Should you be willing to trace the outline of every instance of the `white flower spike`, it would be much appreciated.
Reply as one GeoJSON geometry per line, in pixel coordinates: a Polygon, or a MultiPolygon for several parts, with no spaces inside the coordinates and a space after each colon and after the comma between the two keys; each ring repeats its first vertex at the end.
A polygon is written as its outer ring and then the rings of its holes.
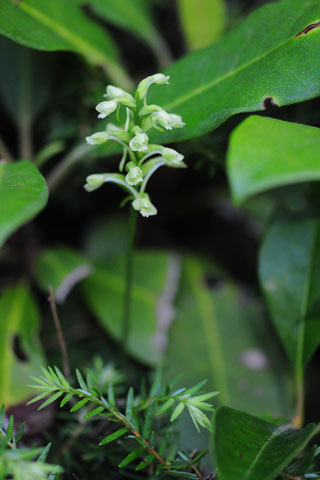
{"type": "MultiPolygon", "coordinates": [[[[161,73],[157,73],[146,78],[140,82],[134,96],[122,89],[112,85],[107,86],[105,96],[106,100],[99,103],[95,108],[99,113],[98,118],[103,119],[124,106],[126,110],[126,118],[120,126],[108,123],[104,131],[97,132],[85,138],[89,145],[100,145],[107,141],[116,141],[121,145],[123,152],[119,163],[118,172],[89,175],[86,180],[85,189],[89,192],[96,190],[104,183],[114,183],[128,192],[132,204],[132,208],[138,211],[144,217],[157,215],[157,209],[152,203],[149,196],[146,192],[147,183],[153,174],[164,165],[171,167],[185,167],[183,155],[173,149],[159,145],[149,145],[148,129],[154,128],[160,131],[183,127],[185,125],[180,115],[169,113],[156,104],[147,105],[147,97],[148,89],[153,84],[168,84],[169,77],[161,73]]],[[[195,410],[192,415],[198,415],[195,410]]],[[[116,120],[120,122],[119,115],[116,120]]]]}
{"type": "Polygon", "coordinates": [[[115,111],[116,110],[118,105],[116,101],[112,100],[110,101],[104,101],[99,103],[96,107],[96,109],[99,113],[98,118],[102,118],[101,119],[105,118],[115,111]]]}

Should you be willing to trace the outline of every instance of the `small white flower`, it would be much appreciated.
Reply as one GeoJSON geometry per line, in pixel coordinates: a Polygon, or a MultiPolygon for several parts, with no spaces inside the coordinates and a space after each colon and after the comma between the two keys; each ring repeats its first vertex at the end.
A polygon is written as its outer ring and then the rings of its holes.
{"type": "Polygon", "coordinates": [[[135,108],[136,106],[136,102],[133,96],[127,92],[120,88],[116,87],[112,85],[108,85],[106,91],[107,92],[104,96],[119,103],[128,107],[132,107],[135,108]]]}
{"type": "Polygon", "coordinates": [[[86,142],[91,145],[99,145],[105,143],[109,138],[109,136],[107,132],[102,132],[97,132],[91,135],[86,137],[86,142]]]}
{"type": "Polygon", "coordinates": [[[105,174],[91,174],[93,175],[89,175],[86,179],[86,183],[84,186],[85,190],[89,192],[91,192],[101,187],[103,184],[105,180],[105,174]]]}
{"type": "Polygon", "coordinates": [[[134,209],[140,212],[140,213],[143,217],[147,217],[152,216],[157,214],[157,210],[155,206],[151,203],[149,196],[147,193],[143,193],[131,203],[134,209]]]}
{"type": "Polygon", "coordinates": [[[161,153],[164,159],[171,164],[178,165],[179,165],[183,164],[183,160],[184,156],[175,150],[167,147],[162,147],[161,149],[161,153]]]}
{"type": "MultiPolygon", "coordinates": [[[[152,106],[154,110],[151,114],[142,121],[142,129],[147,130],[153,126],[159,126],[164,128],[167,130],[171,130],[174,128],[181,128],[186,124],[182,120],[181,115],[171,114],[167,113],[166,111],[159,107],[155,109],[156,106],[152,106]]],[[[145,107],[148,108],[150,107],[145,107]]]]}
{"type": "Polygon", "coordinates": [[[138,95],[141,100],[145,97],[149,88],[153,83],[158,84],[169,84],[169,76],[165,76],[165,75],[161,73],[158,73],[147,77],[140,82],[138,86],[137,91],[138,95]]]}
{"type": "Polygon", "coordinates": [[[99,103],[96,107],[96,109],[99,113],[98,118],[102,118],[101,119],[105,118],[115,111],[117,108],[117,102],[113,100],[109,101],[104,101],[99,103]]]}
{"type": "Polygon", "coordinates": [[[137,132],[134,137],[130,140],[129,145],[132,151],[143,152],[148,150],[148,145],[149,139],[147,134],[143,132],[137,132]]]}
{"type": "Polygon", "coordinates": [[[133,186],[137,185],[143,181],[142,170],[132,162],[129,162],[127,166],[128,173],[127,174],[125,178],[126,182],[130,185],[134,185],[133,186]]]}

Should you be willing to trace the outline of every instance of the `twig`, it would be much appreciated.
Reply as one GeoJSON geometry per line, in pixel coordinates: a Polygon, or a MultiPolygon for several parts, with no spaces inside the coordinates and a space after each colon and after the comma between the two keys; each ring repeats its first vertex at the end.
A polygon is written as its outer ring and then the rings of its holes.
{"type": "MultiPolygon", "coordinates": [[[[110,408],[110,412],[119,420],[119,422],[123,423],[125,427],[129,429],[134,436],[138,439],[143,442],[149,453],[150,453],[155,456],[155,457],[162,465],[169,466],[170,464],[163,459],[142,435],[131,426],[123,416],[119,414],[114,410],[110,408]]],[[[103,402],[102,405],[104,405],[103,402]]]]}
{"type": "Polygon", "coordinates": [[[203,476],[197,467],[193,462],[191,456],[188,459],[188,463],[190,466],[192,468],[199,479],[200,480],[204,480],[204,478],[203,476]]]}
{"type": "Polygon", "coordinates": [[[2,158],[8,162],[12,162],[13,161],[13,157],[11,153],[5,143],[1,137],[0,138],[0,159],[2,158]]]}
{"type": "Polygon", "coordinates": [[[63,369],[64,375],[70,383],[70,369],[67,350],[66,345],[63,334],[59,318],[55,302],[53,290],[52,286],[49,286],[49,293],[48,300],[50,305],[55,326],[62,357],[63,369]]]}

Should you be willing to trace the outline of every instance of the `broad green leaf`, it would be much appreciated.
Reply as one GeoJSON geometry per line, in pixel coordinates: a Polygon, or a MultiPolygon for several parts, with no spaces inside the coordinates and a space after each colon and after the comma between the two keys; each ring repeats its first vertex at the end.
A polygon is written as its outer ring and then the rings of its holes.
{"type": "Polygon", "coordinates": [[[90,5],[97,14],[114,24],[125,29],[134,34],[148,45],[155,53],[161,66],[168,64],[170,60],[170,54],[166,45],[163,39],[155,27],[152,18],[149,5],[147,0],[88,0],[90,1],[83,0],[83,3],[90,5]]]}
{"type": "Polygon", "coordinates": [[[15,404],[21,403],[32,396],[32,390],[26,385],[30,384],[30,376],[38,377],[41,373],[40,365],[44,363],[44,358],[38,337],[39,333],[39,314],[34,300],[28,288],[25,285],[21,284],[3,290],[0,296],[1,327],[0,344],[0,398],[7,408],[15,404]]]}
{"type": "Polygon", "coordinates": [[[48,189],[44,179],[37,169],[31,162],[25,160],[13,163],[0,163],[0,203],[6,207],[0,209],[0,247],[12,232],[32,218],[44,208],[47,202],[48,196],[48,189]]]}
{"type": "Polygon", "coordinates": [[[117,50],[112,40],[105,31],[85,16],[74,1],[56,0],[49,2],[45,0],[25,0],[21,1],[11,0],[2,0],[0,4],[0,33],[23,45],[36,49],[53,51],[58,50],[72,51],[81,54],[91,63],[102,66],[114,81],[125,87],[131,87],[131,82],[118,62],[117,50]]]}
{"type": "Polygon", "coordinates": [[[90,261],[82,254],[70,248],[61,246],[49,249],[40,254],[36,261],[36,278],[39,285],[46,294],[50,285],[52,286],[57,303],[63,303],[72,288],[79,282],[92,273],[93,269],[90,261]]]}
{"type": "MultiPolygon", "coordinates": [[[[161,252],[137,252],[134,256],[134,275],[132,291],[132,314],[128,345],[129,352],[142,362],[153,365],[161,359],[162,352],[158,345],[157,339],[162,333],[161,326],[158,322],[157,311],[158,303],[165,287],[169,260],[169,254],[161,252]]],[[[105,263],[103,268],[97,266],[94,273],[83,282],[83,288],[88,305],[101,324],[115,340],[121,341],[123,310],[123,297],[125,285],[124,255],[121,255],[105,263]]]]}
{"type": "MultiPolygon", "coordinates": [[[[169,332],[168,348],[164,366],[164,380],[169,381],[182,373],[178,386],[191,386],[196,384],[203,378],[208,380],[202,389],[204,392],[219,391],[219,395],[211,401],[213,405],[220,404],[242,409],[254,414],[275,417],[288,416],[292,415],[291,380],[288,373],[289,365],[279,349],[273,333],[262,314],[261,307],[254,298],[246,297],[244,293],[238,289],[215,267],[206,261],[189,256],[183,259],[180,289],[176,301],[177,316],[169,332]],[[210,287],[211,282],[217,286],[210,287]]],[[[182,415],[181,426],[183,433],[184,446],[194,448],[194,428],[186,415],[182,415]]],[[[201,432],[201,443],[197,444],[198,448],[206,447],[208,432],[201,432]]]]}
{"type": "Polygon", "coordinates": [[[306,445],[311,438],[315,429],[314,425],[310,424],[300,431],[287,425],[277,425],[269,423],[240,411],[234,410],[227,407],[219,407],[215,413],[214,444],[213,448],[218,472],[219,480],[273,480],[293,459],[306,445]]]}
{"type": "Polygon", "coordinates": [[[272,188],[299,182],[320,180],[319,150],[320,140],[320,129],[315,127],[286,122],[266,117],[251,116],[241,123],[232,134],[228,154],[228,172],[233,198],[236,203],[240,203],[248,197],[272,188]]]}
{"type": "Polygon", "coordinates": [[[219,395],[215,398],[215,402],[246,410],[259,415],[267,413],[275,417],[288,414],[288,399],[285,384],[288,380],[278,365],[282,358],[255,298],[246,298],[244,293],[237,289],[217,268],[205,261],[190,256],[183,259],[181,283],[176,303],[177,317],[169,332],[169,343],[164,368],[165,378],[171,379],[184,372],[179,383],[189,386],[194,385],[202,378],[209,380],[202,389],[206,392],[219,391],[219,395]],[[216,287],[210,287],[210,280],[217,283],[216,287]],[[281,375],[282,388],[277,381],[281,375]],[[183,348],[176,347],[183,344],[183,348]]]}
{"type": "Polygon", "coordinates": [[[54,59],[50,56],[50,63],[46,53],[42,52],[33,51],[18,44],[4,37],[0,37],[0,53],[1,71],[0,82],[1,102],[3,103],[13,119],[18,124],[29,124],[45,105],[49,95],[50,88],[53,78],[54,59]]]}
{"type": "Polygon", "coordinates": [[[250,112],[264,109],[272,101],[279,106],[291,104],[313,98],[320,94],[320,26],[311,29],[306,33],[301,33],[307,27],[320,21],[320,5],[318,0],[283,0],[278,2],[271,2],[255,11],[240,25],[217,43],[187,56],[172,65],[166,72],[170,77],[170,86],[153,86],[148,97],[150,103],[160,104],[164,109],[181,115],[186,126],[161,136],[168,141],[179,141],[198,136],[216,128],[231,116],[241,112],[250,112]]]}
{"type": "Polygon", "coordinates": [[[259,271],[260,279],[267,302],[273,323],[283,343],[287,353],[292,363],[297,366],[306,365],[320,342],[320,220],[304,213],[300,214],[279,213],[271,224],[267,232],[261,249],[259,263],[259,271]]]}
{"type": "Polygon", "coordinates": [[[226,20],[224,0],[178,0],[179,13],[184,35],[190,50],[195,50],[207,46],[216,41],[221,37],[225,26],[226,20]]]}
{"type": "Polygon", "coordinates": [[[100,265],[105,263],[116,256],[121,255],[127,249],[128,241],[128,227],[124,218],[122,217],[112,217],[108,220],[99,220],[91,224],[85,234],[84,245],[85,251],[92,261],[96,262],[100,265]]]}

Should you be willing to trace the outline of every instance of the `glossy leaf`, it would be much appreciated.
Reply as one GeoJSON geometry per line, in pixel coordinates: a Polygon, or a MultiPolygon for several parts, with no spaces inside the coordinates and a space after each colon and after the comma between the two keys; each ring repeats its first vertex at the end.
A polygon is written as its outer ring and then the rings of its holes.
{"type": "MultiPolygon", "coordinates": [[[[157,323],[157,307],[159,299],[165,287],[169,257],[168,253],[156,252],[137,252],[134,257],[134,276],[132,294],[132,318],[128,344],[129,352],[141,361],[151,365],[156,363],[161,359],[162,351],[157,345],[157,335],[159,327],[157,323]]],[[[124,270],[124,255],[108,260],[103,269],[97,266],[93,274],[83,282],[83,289],[88,305],[106,331],[116,340],[120,340],[123,314],[123,294],[125,285],[124,270]]]]}
{"type": "Polygon", "coordinates": [[[265,117],[251,116],[241,123],[232,134],[228,154],[228,172],[233,198],[236,203],[240,203],[248,197],[272,188],[300,182],[320,180],[320,170],[318,150],[320,142],[320,129],[310,126],[296,124],[265,117]]]}
{"type": "Polygon", "coordinates": [[[320,51],[319,47],[320,27],[314,28],[306,33],[300,33],[307,27],[320,20],[320,6],[318,0],[283,0],[278,2],[272,2],[256,10],[241,24],[217,43],[211,46],[187,56],[172,65],[165,73],[170,74],[170,87],[152,87],[148,99],[153,103],[161,105],[165,109],[181,115],[186,126],[163,135],[167,141],[179,141],[201,135],[216,128],[231,116],[238,113],[262,110],[271,102],[270,97],[279,106],[291,104],[313,98],[320,94],[320,51]]]}
{"type": "MultiPolygon", "coordinates": [[[[213,406],[220,404],[240,408],[253,414],[279,417],[292,415],[291,380],[285,358],[279,348],[273,333],[262,314],[261,307],[254,298],[248,297],[234,286],[215,266],[206,261],[187,256],[183,261],[180,287],[176,302],[177,316],[169,332],[168,348],[164,366],[164,377],[167,382],[181,374],[181,378],[177,386],[198,384],[200,377],[209,380],[201,389],[205,392],[218,391],[221,393],[212,401],[213,406]],[[215,286],[211,287],[211,281],[215,286]]],[[[182,430],[183,445],[187,448],[195,448],[194,427],[185,413],[179,419],[182,430]]],[[[206,448],[208,432],[203,431],[197,438],[197,448],[206,448]]]]}
{"type": "Polygon", "coordinates": [[[84,15],[73,0],[68,1],[58,0],[51,2],[44,0],[26,0],[19,2],[12,0],[2,0],[0,6],[0,33],[23,45],[40,50],[64,50],[71,51],[81,54],[91,63],[103,66],[112,79],[123,86],[128,87],[132,84],[118,63],[117,50],[111,38],[106,32],[84,15]]]}
{"type": "Polygon", "coordinates": [[[184,372],[178,385],[195,385],[201,377],[208,380],[202,390],[220,392],[214,401],[261,415],[268,413],[272,416],[280,416],[288,413],[290,403],[285,385],[288,380],[284,371],[279,370],[279,364],[283,364],[283,358],[277,348],[272,334],[254,298],[246,298],[243,292],[239,291],[214,265],[194,257],[187,257],[183,260],[180,290],[177,297],[176,306],[178,314],[169,332],[169,342],[164,369],[165,378],[169,380],[184,372]],[[216,287],[210,287],[211,278],[216,283],[216,287]]]}
{"type": "Polygon", "coordinates": [[[50,57],[49,63],[48,53],[33,51],[18,44],[4,37],[0,37],[0,55],[1,69],[0,84],[1,100],[14,121],[18,124],[24,124],[32,122],[34,118],[44,107],[49,97],[50,88],[53,80],[54,58],[50,57]]]}
{"type": "Polygon", "coordinates": [[[209,45],[218,40],[221,36],[225,26],[226,20],[224,0],[178,0],[179,13],[184,35],[190,50],[195,50],[209,45]]]}
{"type": "Polygon", "coordinates": [[[80,253],[70,248],[61,246],[49,249],[40,254],[36,261],[36,277],[39,285],[46,294],[50,285],[52,286],[57,303],[63,303],[72,288],[79,282],[92,273],[93,267],[88,259],[80,253]]]}
{"type": "Polygon", "coordinates": [[[152,18],[148,0],[90,0],[83,2],[90,5],[97,14],[114,24],[125,29],[134,34],[139,38],[144,41],[146,45],[153,49],[158,58],[160,65],[162,66],[169,63],[170,58],[170,54],[166,45],[163,39],[155,27],[152,18]]]}
{"type": "Polygon", "coordinates": [[[301,430],[294,429],[288,425],[277,425],[269,423],[240,411],[234,410],[227,407],[221,407],[216,411],[214,425],[214,451],[218,474],[220,480],[273,480],[293,459],[306,445],[313,435],[315,427],[312,423],[301,430]]]}
{"type": "Polygon", "coordinates": [[[1,326],[0,345],[0,397],[6,408],[27,400],[32,394],[31,389],[27,386],[30,382],[30,376],[39,376],[41,373],[40,365],[44,363],[44,358],[38,337],[39,333],[39,314],[34,300],[28,288],[25,285],[21,284],[14,287],[7,288],[2,291],[0,298],[1,326]]]}
{"type": "Polygon", "coordinates": [[[35,166],[27,160],[13,163],[0,163],[0,203],[6,207],[0,209],[0,247],[12,232],[32,218],[44,208],[47,202],[48,196],[48,189],[44,179],[35,166]]]}
{"type": "Polygon", "coordinates": [[[267,302],[273,323],[283,343],[290,360],[294,364],[306,365],[320,342],[320,220],[304,213],[300,214],[279,213],[270,226],[264,239],[260,255],[259,266],[260,279],[267,302]]]}

